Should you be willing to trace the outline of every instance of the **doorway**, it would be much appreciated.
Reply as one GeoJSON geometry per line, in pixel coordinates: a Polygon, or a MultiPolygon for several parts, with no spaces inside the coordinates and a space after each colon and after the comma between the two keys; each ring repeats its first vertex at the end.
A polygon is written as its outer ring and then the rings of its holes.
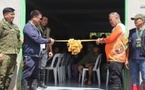
{"type": "MultiPolygon", "coordinates": [[[[111,12],[117,12],[120,14],[121,20],[124,24],[125,22],[125,0],[40,0],[26,0],[26,22],[30,19],[29,16],[30,12],[35,9],[36,9],[40,10],[43,14],[49,18],[48,28],[49,26],[51,29],[51,31],[50,36],[56,39],[68,39],[72,38],[83,39],[90,39],[90,33],[97,33],[96,35],[98,35],[98,33],[105,33],[111,32],[112,28],[108,22],[108,14],[111,12]]],[[[73,84],[71,83],[70,83],[66,81],[66,82],[65,84],[58,84],[58,86],[65,85],[68,83],[67,85],[70,87],[69,85],[73,84]]],[[[102,84],[101,88],[105,88],[105,82],[102,82],[102,84]]],[[[93,84],[91,87],[98,88],[96,84],[93,84]]],[[[75,85],[78,87],[83,87],[78,84],[75,85]]],[[[87,86],[85,87],[90,87],[90,86],[85,85],[87,86]]],[[[65,43],[61,44],[63,46],[64,44],[65,43]]],[[[79,82],[74,82],[77,83],[79,82]]]]}

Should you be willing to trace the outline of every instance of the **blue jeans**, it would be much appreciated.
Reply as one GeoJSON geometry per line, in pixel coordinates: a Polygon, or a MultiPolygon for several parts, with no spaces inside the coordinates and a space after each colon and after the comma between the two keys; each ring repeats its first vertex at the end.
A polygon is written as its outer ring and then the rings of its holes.
{"type": "Polygon", "coordinates": [[[139,73],[140,71],[141,73],[141,74],[143,82],[142,81],[144,87],[145,85],[145,60],[141,60],[134,59],[130,60],[129,59],[130,71],[132,82],[132,84],[136,84],[139,85],[140,84],[139,73]]]}

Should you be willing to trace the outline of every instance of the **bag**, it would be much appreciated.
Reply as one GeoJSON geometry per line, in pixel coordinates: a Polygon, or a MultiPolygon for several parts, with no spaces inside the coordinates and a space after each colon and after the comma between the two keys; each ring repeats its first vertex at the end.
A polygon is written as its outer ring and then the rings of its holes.
{"type": "Polygon", "coordinates": [[[46,66],[48,59],[48,54],[46,50],[42,50],[40,54],[40,60],[39,67],[40,69],[44,69],[46,66]]]}

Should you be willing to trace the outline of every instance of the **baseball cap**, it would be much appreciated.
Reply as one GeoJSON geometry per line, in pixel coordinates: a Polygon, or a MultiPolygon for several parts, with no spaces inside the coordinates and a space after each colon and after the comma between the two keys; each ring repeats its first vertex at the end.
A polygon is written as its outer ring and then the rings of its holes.
{"type": "Polygon", "coordinates": [[[143,14],[136,14],[135,17],[132,17],[131,20],[140,19],[138,18],[145,19],[145,15],[143,14]]]}

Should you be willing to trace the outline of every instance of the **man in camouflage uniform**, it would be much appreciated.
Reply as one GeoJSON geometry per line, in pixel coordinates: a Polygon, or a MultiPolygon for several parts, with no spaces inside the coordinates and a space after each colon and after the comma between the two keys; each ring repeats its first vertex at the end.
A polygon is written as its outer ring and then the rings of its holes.
{"type": "Polygon", "coordinates": [[[3,13],[4,19],[3,18],[0,22],[0,90],[7,90],[9,86],[11,79],[11,78],[13,74],[16,63],[17,54],[19,53],[20,43],[20,33],[18,28],[13,22],[15,14],[14,11],[15,11],[14,9],[10,7],[7,7],[3,9],[3,13]]]}
{"type": "MultiPolygon", "coordinates": [[[[49,36],[50,32],[50,28],[47,27],[48,22],[48,18],[45,16],[43,16],[40,23],[40,26],[38,27],[41,33],[41,36],[45,38],[51,38],[49,36]]],[[[43,88],[46,88],[47,87],[44,82],[45,80],[45,68],[41,67],[41,64],[40,66],[39,69],[40,67],[39,76],[39,86],[43,88]]],[[[46,50],[48,53],[49,58],[52,58],[53,56],[52,49],[52,45],[46,44],[45,44],[42,51],[43,53],[43,50],[46,50]]],[[[41,45],[43,45],[42,43],[41,45]]]]}

